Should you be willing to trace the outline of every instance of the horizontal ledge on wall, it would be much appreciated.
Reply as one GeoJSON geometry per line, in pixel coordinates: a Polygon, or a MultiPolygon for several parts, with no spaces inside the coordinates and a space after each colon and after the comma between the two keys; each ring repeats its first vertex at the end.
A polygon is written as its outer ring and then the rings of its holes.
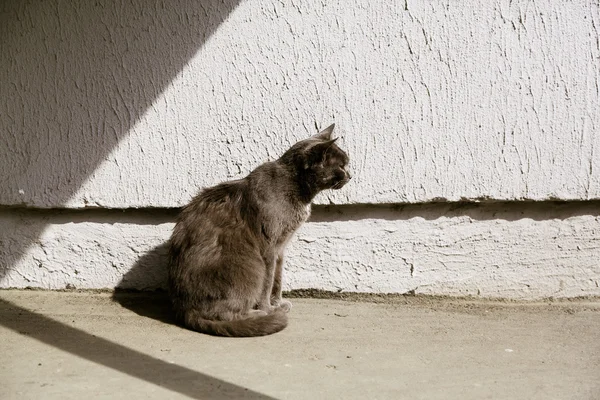
{"type": "MultiPolygon", "coordinates": [[[[529,218],[534,220],[555,219],[562,219],[580,215],[600,215],[600,200],[580,201],[527,201],[491,202],[437,202],[410,204],[367,204],[313,205],[309,222],[348,221],[371,219],[398,220],[414,218],[421,218],[430,220],[445,217],[467,216],[475,220],[491,220],[495,219],[514,220],[529,218]]],[[[57,208],[46,209],[22,207],[0,207],[0,212],[8,213],[13,212],[34,217],[41,217],[51,214],[56,219],[66,222],[89,222],[108,223],[112,222],[158,224],[174,221],[181,208],[135,208],[117,209],[91,208],[79,209],[57,208]]]]}

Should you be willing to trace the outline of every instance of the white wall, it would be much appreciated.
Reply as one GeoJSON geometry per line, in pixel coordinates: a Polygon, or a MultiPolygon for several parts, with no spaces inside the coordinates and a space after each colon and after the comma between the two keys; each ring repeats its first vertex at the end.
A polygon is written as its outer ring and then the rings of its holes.
{"type": "MultiPolygon", "coordinates": [[[[443,200],[600,200],[600,4],[595,1],[469,1],[465,2],[356,0],[274,2],[266,0],[163,1],[151,5],[140,0],[84,2],[51,0],[0,4],[0,204],[9,207],[50,208],[157,208],[182,206],[202,186],[245,175],[255,166],[282,153],[290,144],[333,122],[350,156],[355,179],[341,191],[320,195],[316,204],[420,203],[443,200]]],[[[28,214],[24,221],[5,210],[11,223],[4,226],[0,287],[28,285],[20,276],[35,276],[36,286],[58,287],[78,277],[67,272],[64,280],[40,276],[33,255],[47,232],[61,232],[67,225],[54,226],[54,212],[28,214]],[[21,223],[35,227],[22,234],[6,230],[21,223]]],[[[475,246],[473,256],[460,258],[462,265],[480,275],[499,280],[496,291],[479,290],[484,294],[509,296],[520,291],[514,278],[498,279],[484,261],[491,250],[495,260],[511,247],[493,247],[487,250],[475,246]]],[[[402,272],[387,283],[366,271],[362,276],[342,273],[336,285],[379,291],[404,291],[415,285],[402,272]]],[[[461,290],[447,263],[436,264],[434,248],[430,253],[432,284],[427,293],[454,294],[461,290]]],[[[378,264],[382,271],[402,269],[406,252],[392,246],[385,258],[356,253],[359,265],[378,264]]],[[[91,274],[84,287],[111,286],[133,259],[116,245],[114,258],[128,260],[115,276],[102,269],[91,274]]],[[[579,222],[549,221],[559,232],[581,223],[589,234],[576,240],[592,241],[598,225],[596,202],[579,222]]],[[[110,237],[111,227],[90,221],[94,228],[63,238],[65,248],[99,237],[110,237]]],[[[371,229],[388,224],[387,219],[367,218],[353,224],[332,222],[323,229],[371,229]]],[[[310,279],[296,268],[289,278],[292,285],[332,288],[328,280],[310,279]]],[[[439,232],[453,232],[447,225],[425,224],[414,238],[415,243],[424,243],[439,232]]],[[[559,274],[557,264],[545,257],[538,271],[552,281],[559,274]]],[[[508,220],[503,232],[524,228],[535,244],[536,224],[525,227],[508,220]]],[[[326,251],[318,262],[334,269],[339,261],[326,251]]],[[[330,243],[331,249],[364,248],[357,242],[330,243]]],[[[572,294],[585,285],[577,277],[563,293],[572,294]]],[[[490,217],[477,228],[494,232],[496,221],[490,217]]],[[[514,259],[505,266],[516,273],[527,265],[514,259]]],[[[145,232],[152,224],[138,220],[129,227],[145,232]]],[[[70,256],[56,250],[53,263],[66,263],[70,256]]],[[[578,256],[573,252],[564,268],[578,268],[578,256]]],[[[579,276],[597,282],[598,270],[585,271],[579,276]]],[[[540,232],[538,247],[550,246],[551,239],[540,232]]],[[[303,258],[298,251],[289,263],[296,266],[303,258]]],[[[542,287],[534,296],[553,295],[542,287]]],[[[465,292],[478,293],[465,283],[465,292]]],[[[168,227],[155,236],[164,238],[168,227]]],[[[465,222],[455,215],[457,225],[465,222]]]]}

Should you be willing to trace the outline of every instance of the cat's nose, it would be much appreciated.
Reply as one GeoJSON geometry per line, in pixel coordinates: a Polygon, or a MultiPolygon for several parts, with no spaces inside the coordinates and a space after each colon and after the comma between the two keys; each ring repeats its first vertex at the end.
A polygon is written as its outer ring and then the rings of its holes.
{"type": "Polygon", "coordinates": [[[347,179],[350,180],[352,179],[352,177],[350,173],[348,172],[346,172],[347,179]]]}

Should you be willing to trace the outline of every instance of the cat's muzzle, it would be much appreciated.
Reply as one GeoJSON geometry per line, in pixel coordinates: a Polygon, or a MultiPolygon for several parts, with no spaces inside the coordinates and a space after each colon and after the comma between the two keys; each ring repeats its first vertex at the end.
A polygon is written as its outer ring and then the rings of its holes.
{"type": "Polygon", "coordinates": [[[349,175],[348,177],[340,181],[339,181],[332,186],[332,189],[336,190],[340,189],[344,186],[350,181],[351,177],[349,175]]]}

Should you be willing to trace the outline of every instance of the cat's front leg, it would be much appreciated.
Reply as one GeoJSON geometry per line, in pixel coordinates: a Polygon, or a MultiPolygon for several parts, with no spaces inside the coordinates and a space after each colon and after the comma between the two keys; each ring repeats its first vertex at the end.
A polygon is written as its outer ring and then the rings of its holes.
{"type": "Polygon", "coordinates": [[[274,277],[273,278],[273,284],[271,294],[271,304],[276,307],[282,308],[286,313],[291,309],[292,305],[290,301],[282,299],[282,281],[283,259],[283,254],[279,254],[276,261],[274,277]]]}
{"type": "Polygon", "coordinates": [[[273,289],[274,277],[276,269],[276,259],[274,255],[268,254],[263,256],[263,260],[265,265],[265,274],[261,292],[257,307],[260,310],[262,310],[268,313],[272,312],[275,308],[271,302],[271,293],[273,289]]]}

